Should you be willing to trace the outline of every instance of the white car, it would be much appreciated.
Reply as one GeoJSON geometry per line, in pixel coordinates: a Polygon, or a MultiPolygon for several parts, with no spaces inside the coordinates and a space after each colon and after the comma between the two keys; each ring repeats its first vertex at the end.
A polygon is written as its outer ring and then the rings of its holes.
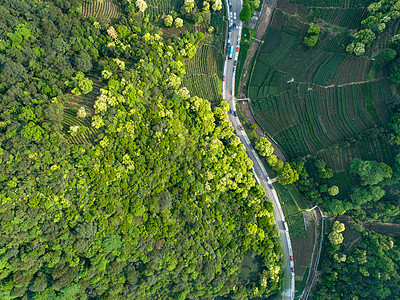
{"type": "Polygon", "coordinates": [[[233,19],[236,20],[236,12],[234,12],[233,15],[233,19]]]}

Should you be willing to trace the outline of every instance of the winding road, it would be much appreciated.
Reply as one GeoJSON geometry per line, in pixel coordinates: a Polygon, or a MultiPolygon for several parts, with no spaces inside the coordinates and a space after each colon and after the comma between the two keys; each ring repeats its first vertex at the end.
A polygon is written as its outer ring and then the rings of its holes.
{"type": "MultiPolygon", "coordinates": [[[[276,192],[273,188],[271,181],[265,169],[255,151],[251,145],[245,131],[241,129],[241,124],[239,118],[233,114],[229,113],[229,118],[232,125],[236,129],[236,134],[246,149],[246,153],[253,162],[254,175],[259,184],[264,186],[265,194],[274,206],[274,217],[280,236],[282,242],[283,258],[284,262],[283,266],[284,270],[283,287],[281,295],[283,299],[294,299],[295,283],[294,273],[291,268],[294,268],[293,263],[290,259],[293,255],[289,233],[286,229],[285,218],[276,192]]],[[[226,58],[224,66],[222,90],[223,99],[227,101],[233,111],[236,111],[236,99],[234,95],[234,88],[236,68],[236,64],[240,48],[240,42],[242,23],[239,19],[239,14],[242,7],[242,0],[226,0],[229,25],[229,30],[225,45],[225,50],[230,49],[230,45],[234,47],[232,59],[226,58]]]]}

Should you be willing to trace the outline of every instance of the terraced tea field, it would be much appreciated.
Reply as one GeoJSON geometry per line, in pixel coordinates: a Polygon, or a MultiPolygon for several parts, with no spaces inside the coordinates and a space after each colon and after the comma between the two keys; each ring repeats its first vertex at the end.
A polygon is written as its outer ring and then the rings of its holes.
{"type": "MultiPolygon", "coordinates": [[[[370,129],[387,123],[391,112],[390,107],[399,101],[396,90],[391,81],[383,72],[375,72],[375,77],[369,78],[373,63],[367,55],[361,57],[347,56],[344,50],[351,38],[344,31],[322,30],[316,47],[311,48],[304,46],[302,42],[308,27],[303,21],[305,17],[301,15],[297,18],[290,17],[278,11],[274,16],[271,26],[267,32],[263,44],[258,53],[249,86],[248,93],[256,120],[263,130],[273,137],[288,159],[315,153],[356,136],[370,129]]],[[[353,14],[359,18],[364,15],[365,10],[360,8],[337,8],[335,13],[331,9],[317,8],[327,14],[322,17],[340,23],[341,16],[349,16],[353,14]]],[[[388,39],[384,37],[376,40],[371,55],[382,49],[380,45],[386,45],[388,39]]],[[[342,170],[349,162],[345,158],[337,170],[342,170]]],[[[321,1],[320,6],[324,3],[339,3],[343,6],[343,1],[321,1]]],[[[389,31],[397,30],[400,22],[396,22],[389,31]]],[[[326,156],[340,155],[327,150],[326,156]]],[[[354,7],[353,2],[348,1],[345,7],[354,7]]],[[[354,26],[342,22],[341,26],[354,26]]],[[[356,149],[351,154],[356,155],[356,149]]],[[[372,147],[378,146],[372,143],[372,147]]],[[[345,152],[350,157],[350,153],[345,152]]]]}
{"type": "Polygon", "coordinates": [[[147,5],[148,3],[148,7],[146,10],[146,14],[149,15],[150,20],[154,20],[171,13],[171,11],[179,11],[184,2],[183,0],[146,0],[147,5]]]}
{"type": "Polygon", "coordinates": [[[223,62],[224,62],[220,48],[218,48],[217,40],[214,35],[208,35],[205,39],[199,43],[196,54],[193,58],[185,62],[186,68],[186,74],[183,80],[183,86],[187,87],[192,95],[201,97],[210,101],[213,103],[217,102],[222,98],[221,91],[221,82],[223,62]]]}
{"type": "Polygon", "coordinates": [[[63,119],[61,123],[63,127],[63,132],[68,141],[75,144],[95,144],[97,139],[98,130],[93,128],[91,125],[91,118],[94,114],[94,110],[93,106],[96,99],[99,91],[102,86],[94,77],[89,77],[93,82],[93,89],[90,93],[86,95],[76,96],[71,94],[67,96],[67,100],[64,105],[64,112],[63,119]],[[82,134],[77,134],[76,136],[72,136],[69,131],[71,126],[82,126],[85,128],[85,132],[82,134]],[[83,119],[77,117],[76,113],[80,107],[84,107],[88,115],[83,119]]]}
{"type": "Polygon", "coordinates": [[[85,17],[93,16],[97,19],[103,19],[107,21],[107,23],[117,18],[123,14],[123,9],[119,1],[115,0],[98,0],[91,3],[87,1],[82,1],[82,12],[85,17]]]}
{"type": "Polygon", "coordinates": [[[374,160],[387,163],[391,165],[393,163],[395,152],[393,147],[388,144],[387,139],[383,133],[379,133],[378,130],[373,129],[365,132],[364,137],[357,139],[353,139],[350,144],[350,141],[341,146],[333,147],[323,150],[317,154],[317,158],[322,159],[327,163],[327,167],[331,168],[336,172],[342,172],[347,171],[350,161],[354,158],[360,158],[364,160],[374,160]]]}

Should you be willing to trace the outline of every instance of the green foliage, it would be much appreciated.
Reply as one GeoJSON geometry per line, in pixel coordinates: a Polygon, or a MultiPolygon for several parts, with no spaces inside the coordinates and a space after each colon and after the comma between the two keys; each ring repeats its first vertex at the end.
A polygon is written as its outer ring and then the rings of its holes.
{"type": "Polygon", "coordinates": [[[333,186],[331,187],[327,190],[329,194],[329,195],[334,196],[336,196],[339,192],[339,187],[337,186],[333,186]]]}
{"type": "Polygon", "coordinates": [[[65,84],[69,87],[73,88],[72,93],[78,96],[82,94],[86,94],[90,93],[93,89],[93,81],[85,77],[84,73],[80,71],[78,71],[75,76],[71,78],[71,81],[66,81],[65,84]]]}
{"type": "Polygon", "coordinates": [[[294,169],[292,167],[289,163],[285,162],[282,169],[278,172],[279,177],[282,184],[284,184],[284,185],[293,183],[299,179],[299,175],[297,171],[294,169]]]}
{"type": "Polygon", "coordinates": [[[396,58],[397,54],[397,52],[393,49],[392,49],[388,48],[390,49],[385,49],[380,52],[379,53],[376,57],[376,61],[377,65],[381,67],[391,62],[396,58]]]}
{"type": "Polygon", "coordinates": [[[305,36],[303,41],[304,45],[308,46],[309,47],[313,47],[317,44],[318,38],[318,36],[320,32],[320,28],[319,26],[314,24],[315,23],[311,23],[307,31],[307,35],[305,36]]]}
{"type": "Polygon", "coordinates": [[[167,27],[171,27],[173,23],[173,21],[174,21],[172,16],[171,15],[167,15],[164,19],[164,25],[167,27]]]}
{"type": "Polygon", "coordinates": [[[333,247],[329,246],[322,264],[322,279],[315,296],[316,299],[336,299],[340,298],[357,299],[368,299],[372,298],[387,299],[394,299],[400,293],[398,276],[399,270],[399,255],[398,239],[393,239],[389,237],[378,234],[372,231],[362,231],[361,238],[353,247],[347,248],[342,245],[333,247]]]}
{"type": "Polygon", "coordinates": [[[22,41],[30,56],[30,61],[6,56],[6,49],[0,50],[5,59],[1,75],[2,85],[0,152],[0,238],[0,298],[61,299],[111,298],[132,299],[158,298],[162,299],[236,297],[251,295],[253,287],[242,285],[238,277],[245,253],[256,253],[263,266],[252,284],[260,287],[260,295],[268,296],[277,292],[280,287],[282,249],[279,245],[279,235],[274,224],[272,206],[250,172],[251,162],[237,137],[233,134],[227,115],[228,105],[224,102],[213,107],[203,98],[192,96],[181,85],[185,69],[184,59],[196,54],[196,38],[193,33],[162,40],[160,29],[144,21],[141,26],[115,21],[113,37],[100,30],[98,25],[71,14],[79,11],[78,4],[71,6],[64,1],[20,5],[21,13],[15,16],[12,2],[2,5],[4,19],[27,25],[34,36],[22,41]],[[82,129],[92,132],[93,140],[81,142],[82,129]],[[94,68],[88,79],[82,71],[94,68]],[[53,56],[55,50],[60,61],[53,56]]]}
{"type": "Polygon", "coordinates": [[[362,180],[364,185],[373,185],[377,184],[382,181],[385,177],[389,177],[392,172],[390,167],[383,163],[379,164],[378,162],[374,161],[363,161],[357,158],[356,158],[351,161],[349,168],[349,173],[356,174],[360,176],[362,180]]]}
{"type": "Polygon", "coordinates": [[[256,140],[255,149],[258,150],[261,156],[269,157],[270,156],[273,154],[274,150],[271,144],[266,138],[262,137],[256,140]]]}
{"type": "Polygon", "coordinates": [[[249,1],[243,3],[243,5],[242,9],[239,15],[240,20],[243,22],[248,22],[251,18],[253,16],[253,12],[254,10],[252,6],[249,2],[249,1]]]}

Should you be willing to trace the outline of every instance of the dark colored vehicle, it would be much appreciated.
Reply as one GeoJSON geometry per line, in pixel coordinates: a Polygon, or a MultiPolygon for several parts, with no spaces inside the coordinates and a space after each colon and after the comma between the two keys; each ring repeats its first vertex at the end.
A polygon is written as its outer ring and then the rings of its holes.
{"type": "Polygon", "coordinates": [[[227,46],[226,55],[229,55],[231,46],[230,45],[229,43],[227,46]]]}
{"type": "Polygon", "coordinates": [[[233,132],[236,136],[237,132],[236,129],[235,128],[233,132]]]}
{"type": "Polygon", "coordinates": [[[232,31],[232,27],[229,27],[228,32],[231,32],[232,31]]]}
{"type": "Polygon", "coordinates": [[[237,61],[234,61],[234,66],[236,66],[237,65],[237,61]]]}
{"type": "Polygon", "coordinates": [[[294,267],[291,267],[291,270],[293,274],[294,272],[294,267]]]}
{"type": "Polygon", "coordinates": [[[229,111],[232,115],[233,113],[233,111],[231,107],[229,111]]]}
{"type": "Polygon", "coordinates": [[[268,187],[272,190],[274,190],[274,188],[272,184],[268,184],[268,187]]]}
{"type": "Polygon", "coordinates": [[[234,30],[236,27],[236,23],[232,23],[234,24],[232,26],[234,30]]]}
{"type": "Polygon", "coordinates": [[[253,148],[252,144],[249,144],[250,149],[254,149],[253,148]]]}
{"type": "Polygon", "coordinates": [[[235,111],[233,111],[233,114],[236,118],[237,116],[237,112],[235,111]]]}

